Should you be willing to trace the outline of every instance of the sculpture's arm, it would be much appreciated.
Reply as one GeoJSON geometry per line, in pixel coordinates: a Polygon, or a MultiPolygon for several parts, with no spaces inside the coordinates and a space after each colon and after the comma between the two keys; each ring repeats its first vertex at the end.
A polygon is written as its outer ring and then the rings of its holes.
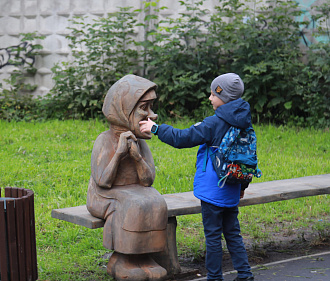
{"type": "Polygon", "coordinates": [[[119,140],[117,148],[114,153],[109,152],[108,144],[108,140],[105,139],[98,144],[100,146],[97,153],[94,157],[96,163],[94,165],[94,172],[92,167],[92,174],[94,174],[93,178],[100,187],[107,188],[111,188],[113,183],[116,178],[118,168],[121,161],[129,152],[129,140],[131,139],[136,140],[135,136],[129,131],[121,134],[119,140]]]}
{"type": "Polygon", "coordinates": [[[131,157],[133,158],[136,164],[137,173],[140,181],[140,184],[144,186],[151,186],[154,181],[155,177],[155,168],[152,156],[149,148],[144,140],[135,141],[131,140],[129,141],[130,145],[129,152],[131,157]]]}
{"type": "Polygon", "coordinates": [[[107,188],[111,188],[114,181],[116,177],[117,171],[121,158],[119,154],[117,153],[116,152],[107,166],[106,166],[98,180],[97,183],[100,187],[107,188]]]}

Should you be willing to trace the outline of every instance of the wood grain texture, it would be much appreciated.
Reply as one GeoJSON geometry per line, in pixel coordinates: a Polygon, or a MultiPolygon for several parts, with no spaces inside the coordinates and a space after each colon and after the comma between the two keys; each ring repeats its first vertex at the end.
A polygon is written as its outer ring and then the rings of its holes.
{"type": "Polygon", "coordinates": [[[5,189],[5,198],[1,198],[0,203],[0,280],[18,280],[16,281],[28,280],[32,281],[38,279],[37,257],[35,231],[34,202],[33,191],[21,188],[7,187],[5,189]]]}

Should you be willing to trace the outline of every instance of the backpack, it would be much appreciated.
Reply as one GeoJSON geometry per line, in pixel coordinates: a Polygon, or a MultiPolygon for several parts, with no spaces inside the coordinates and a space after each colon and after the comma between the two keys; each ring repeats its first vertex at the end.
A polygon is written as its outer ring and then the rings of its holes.
{"type": "Polygon", "coordinates": [[[257,178],[261,177],[262,173],[257,166],[258,161],[257,156],[257,140],[255,132],[252,127],[245,129],[240,129],[232,126],[228,130],[222,140],[219,147],[208,147],[206,155],[209,153],[214,168],[219,178],[218,184],[221,188],[226,182],[229,184],[247,184],[251,182],[254,175],[257,178]],[[223,181],[221,187],[220,185],[221,181],[223,181]]]}

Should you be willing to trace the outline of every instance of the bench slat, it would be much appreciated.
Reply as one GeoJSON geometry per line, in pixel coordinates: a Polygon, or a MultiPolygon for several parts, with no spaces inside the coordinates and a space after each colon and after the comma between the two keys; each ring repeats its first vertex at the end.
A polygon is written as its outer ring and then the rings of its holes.
{"type": "Polygon", "coordinates": [[[75,224],[83,226],[88,228],[93,229],[99,228],[104,226],[104,220],[102,219],[97,218],[91,215],[87,209],[86,205],[81,205],[83,206],[69,207],[70,208],[56,209],[52,210],[51,216],[54,218],[66,221],[75,224]]]}
{"type": "MultiPolygon", "coordinates": [[[[240,202],[239,206],[243,206],[267,203],[298,198],[302,197],[326,194],[330,194],[330,174],[311,176],[298,178],[250,184],[249,188],[245,191],[245,197],[240,202]]],[[[168,194],[163,195],[168,207],[168,216],[171,217],[190,214],[196,214],[201,212],[200,200],[194,197],[193,191],[180,193],[168,194]]],[[[85,205],[81,206],[52,210],[52,217],[58,219],[62,220],[93,229],[103,227],[105,221],[94,217],[89,213],[85,205]]]]}

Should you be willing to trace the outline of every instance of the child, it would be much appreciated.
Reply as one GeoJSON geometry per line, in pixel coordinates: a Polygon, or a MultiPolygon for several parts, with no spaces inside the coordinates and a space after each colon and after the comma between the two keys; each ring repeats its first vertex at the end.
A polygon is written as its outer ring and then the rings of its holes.
{"type": "Polygon", "coordinates": [[[240,234],[240,228],[238,218],[238,206],[239,201],[244,195],[244,191],[247,186],[241,186],[240,184],[230,185],[226,183],[220,189],[218,183],[219,179],[212,165],[212,161],[208,155],[205,168],[205,155],[209,147],[218,146],[228,129],[232,126],[243,128],[247,128],[252,125],[251,122],[250,105],[245,101],[241,99],[244,89],[244,85],[242,79],[236,74],[232,73],[228,73],[219,76],[212,81],[211,86],[211,93],[209,99],[215,111],[215,115],[207,117],[201,122],[197,123],[189,128],[181,130],[177,129],[165,124],[159,125],[149,119],[146,121],[140,121],[140,128],[141,132],[150,132],[158,136],[160,140],[176,148],[187,148],[200,145],[197,155],[196,170],[194,181],[194,196],[201,200],[202,214],[206,244],[206,267],[208,271],[207,280],[224,280],[222,274],[222,249],[221,238],[222,232],[226,240],[227,246],[230,253],[233,264],[238,273],[236,281],[243,280],[254,280],[248,260],[247,254],[243,240],[240,234]]]}

